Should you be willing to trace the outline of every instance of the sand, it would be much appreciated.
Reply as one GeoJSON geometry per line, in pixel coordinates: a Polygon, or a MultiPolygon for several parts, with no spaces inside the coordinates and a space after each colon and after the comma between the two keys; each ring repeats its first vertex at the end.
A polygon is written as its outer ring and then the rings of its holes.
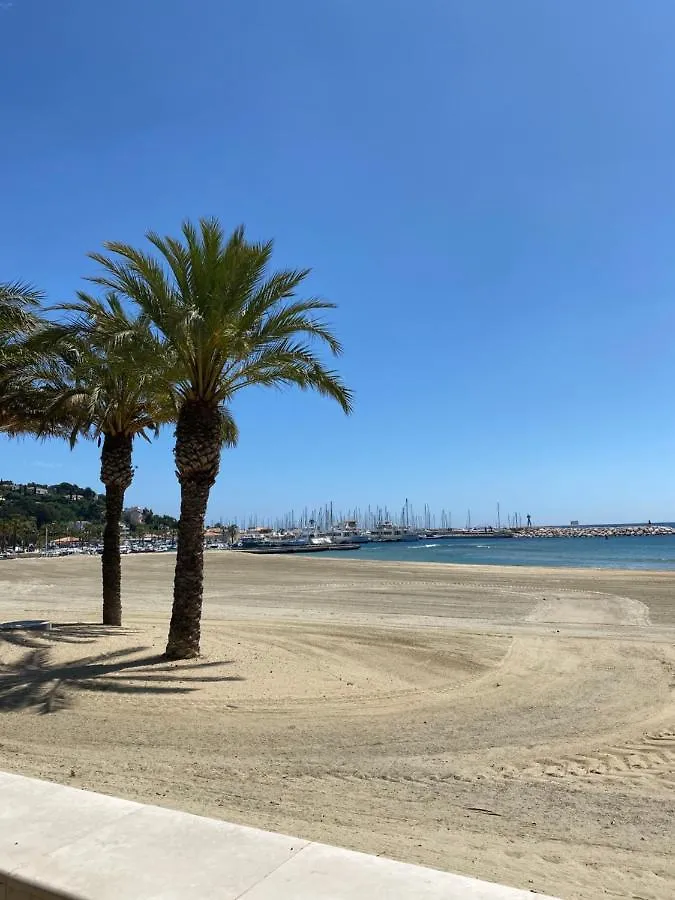
{"type": "Polygon", "coordinates": [[[264,557],[215,552],[208,554],[202,659],[178,665],[161,660],[170,609],[173,556],[165,555],[124,558],[125,628],[116,630],[93,625],[99,613],[99,560],[91,557],[0,562],[0,620],[43,616],[59,624],[48,639],[4,634],[0,646],[0,769],[297,835],[569,898],[627,897],[671,899],[675,894],[675,697],[675,578],[673,574],[378,563],[347,559],[264,557]]]}

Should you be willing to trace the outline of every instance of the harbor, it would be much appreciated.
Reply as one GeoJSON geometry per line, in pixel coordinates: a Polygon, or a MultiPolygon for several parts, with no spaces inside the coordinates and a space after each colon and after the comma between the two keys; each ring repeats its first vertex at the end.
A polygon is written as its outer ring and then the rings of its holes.
{"type": "Polygon", "coordinates": [[[280,552],[302,552],[299,547],[310,553],[316,545],[333,550],[348,548],[354,551],[365,545],[417,545],[421,544],[488,541],[491,545],[507,541],[568,539],[655,538],[675,535],[675,522],[581,523],[575,520],[567,524],[534,522],[531,514],[523,515],[517,511],[502,516],[499,502],[495,507],[495,518],[491,521],[472,521],[472,511],[468,508],[463,526],[453,525],[453,514],[445,508],[434,510],[428,503],[415,507],[407,497],[398,511],[379,505],[338,509],[332,501],[311,509],[305,507],[298,513],[293,509],[271,521],[263,522],[255,515],[241,516],[238,525],[215,526],[206,533],[207,545],[214,549],[229,546],[236,549],[275,548],[280,552]]]}
{"type": "Polygon", "coordinates": [[[488,525],[469,528],[430,529],[408,525],[403,517],[398,523],[386,520],[367,527],[356,519],[340,521],[332,527],[319,528],[315,523],[307,528],[274,528],[270,526],[252,527],[236,532],[236,540],[227,543],[215,528],[207,533],[207,549],[229,549],[262,555],[271,554],[322,554],[355,557],[374,562],[407,562],[464,565],[675,571],[675,524],[669,523],[531,525],[503,528],[488,525]]]}

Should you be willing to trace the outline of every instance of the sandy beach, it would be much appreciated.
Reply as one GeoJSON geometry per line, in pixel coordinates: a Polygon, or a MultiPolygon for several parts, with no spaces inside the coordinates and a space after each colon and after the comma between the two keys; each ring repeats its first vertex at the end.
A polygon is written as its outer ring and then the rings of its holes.
{"type": "Polygon", "coordinates": [[[125,628],[116,630],[94,625],[99,616],[99,558],[6,560],[0,563],[0,621],[41,617],[57,624],[48,637],[16,633],[0,634],[0,769],[315,839],[568,898],[626,897],[665,900],[675,896],[673,829],[675,818],[675,575],[668,573],[446,566],[320,558],[253,557],[217,551],[208,555],[201,660],[178,664],[162,661],[170,608],[174,556],[162,554],[124,558],[125,628]]]}

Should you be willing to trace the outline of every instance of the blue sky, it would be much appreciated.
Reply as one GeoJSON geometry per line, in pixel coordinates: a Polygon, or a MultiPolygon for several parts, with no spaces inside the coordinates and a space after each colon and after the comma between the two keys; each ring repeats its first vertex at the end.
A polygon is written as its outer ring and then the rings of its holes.
{"type": "MultiPolygon", "coordinates": [[[[3,138],[0,144],[0,279],[30,279],[54,302],[67,299],[93,269],[85,254],[109,238],[141,243],[146,228],[175,233],[185,216],[217,215],[228,229],[243,221],[254,238],[276,238],[276,264],[313,267],[310,289],[340,304],[331,319],[346,348],[340,367],[356,394],[356,412],[348,420],[328,401],[297,393],[252,393],[237,402],[240,448],[224,453],[209,517],[265,516],[333,501],[337,508],[411,502],[452,510],[456,521],[491,521],[496,510],[530,512],[535,521],[675,519],[673,388],[675,313],[675,117],[672,110],[674,5],[671,0],[570,0],[551,4],[536,0],[338,0],[226,3],[221,0],[18,0],[0,4],[0,89],[3,138]]],[[[98,485],[97,449],[0,440],[1,477],[98,485]]],[[[136,448],[137,476],[127,498],[166,513],[178,510],[169,430],[154,446],[136,448]]]]}

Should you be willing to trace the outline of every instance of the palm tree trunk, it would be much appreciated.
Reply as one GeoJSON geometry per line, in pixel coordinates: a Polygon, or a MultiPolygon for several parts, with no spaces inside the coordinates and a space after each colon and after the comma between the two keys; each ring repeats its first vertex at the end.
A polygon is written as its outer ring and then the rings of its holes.
{"type": "Polygon", "coordinates": [[[210,489],[210,485],[195,480],[181,484],[181,502],[174,584],[174,599],[166,655],[174,660],[199,656],[200,644],[200,630],[203,590],[203,557],[204,523],[210,489]]]}
{"type": "Polygon", "coordinates": [[[124,498],[124,491],[115,484],[106,485],[105,498],[105,526],[103,535],[102,574],[103,607],[102,620],[104,625],[120,626],[122,622],[121,591],[120,527],[124,498]]]}
{"type": "Polygon", "coordinates": [[[122,622],[121,587],[120,528],[125,492],[132,480],[133,472],[131,463],[132,455],[132,438],[127,435],[115,435],[105,434],[101,458],[101,479],[106,487],[106,499],[105,522],[103,537],[102,570],[103,610],[102,620],[104,625],[120,626],[122,622]]]}
{"type": "Polygon", "coordinates": [[[181,504],[177,546],[173,606],[166,653],[170,659],[183,659],[198,656],[200,649],[200,631],[203,591],[203,549],[205,516],[211,487],[214,483],[219,469],[222,427],[219,409],[197,401],[189,401],[184,404],[177,421],[175,453],[176,467],[181,489],[181,504]]]}

